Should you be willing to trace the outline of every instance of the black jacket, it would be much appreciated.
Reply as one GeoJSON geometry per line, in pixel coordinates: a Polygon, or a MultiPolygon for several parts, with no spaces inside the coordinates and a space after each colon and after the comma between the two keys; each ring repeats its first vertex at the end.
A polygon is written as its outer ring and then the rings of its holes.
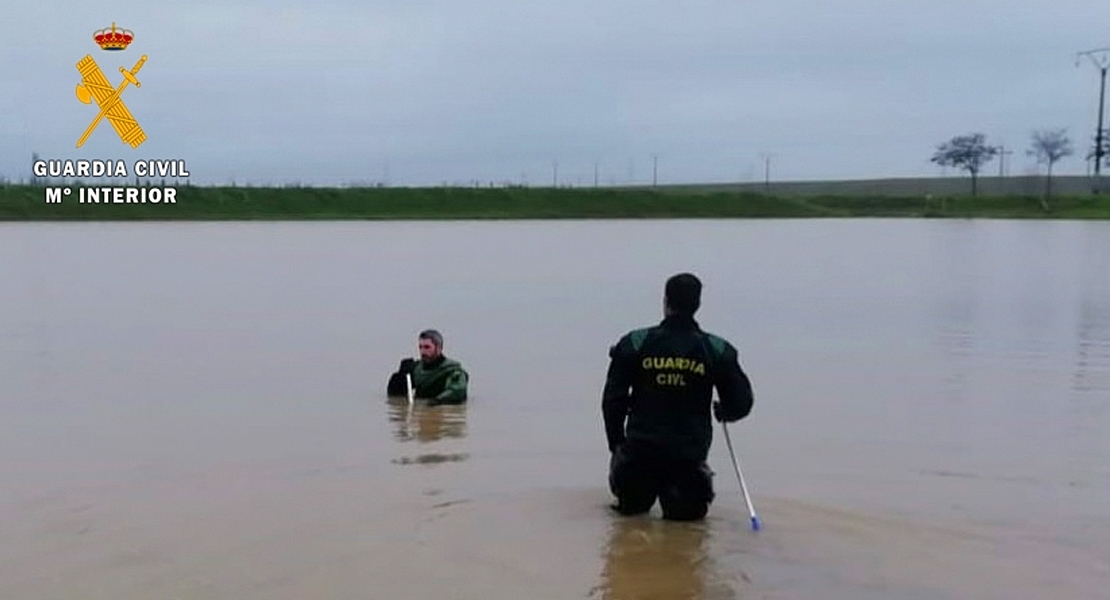
{"type": "Polygon", "coordinates": [[[712,441],[712,390],[716,388],[720,402],[717,418],[728,423],[747,417],[753,406],[753,391],[749,380],[739,364],[738,350],[723,339],[703,331],[692,317],[670,316],[656,326],[632,331],[625,335],[609,350],[610,361],[602,402],[606,434],[610,451],[614,451],[629,438],[661,445],[676,457],[705,461],[712,441]]]}

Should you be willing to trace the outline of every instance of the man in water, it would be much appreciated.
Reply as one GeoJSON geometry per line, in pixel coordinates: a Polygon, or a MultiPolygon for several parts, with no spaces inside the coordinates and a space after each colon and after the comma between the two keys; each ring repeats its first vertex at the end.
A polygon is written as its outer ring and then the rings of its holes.
{"type": "Polygon", "coordinates": [[[443,353],[443,337],[438,331],[430,329],[420,332],[418,337],[419,361],[409,358],[402,360],[398,371],[392,374],[387,385],[387,393],[391,396],[403,396],[407,395],[406,375],[411,375],[415,397],[427,400],[428,404],[461,404],[467,402],[468,374],[459,362],[448,358],[443,353]]]}
{"type": "Polygon", "coordinates": [[[610,360],[602,403],[606,435],[611,454],[609,480],[610,488],[618,501],[611,507],[623,516],[648,513],[658,497],[665,520],[703,520],[713,499],[712,473],[706,463],[712,439],[711,413],[719,421],[732,423],[748,416],[754,403],[751,383],[740,366],[737,349],[726,340],[701,330],[693,316],[700,306],[702,284],[694,274],[684,273],[671,277],[665,284],[663,321],[656,326],[629,331],[609,351],[610,360]],[[712,403],[712,389],[716,388],[720,402],[712,403]]]}

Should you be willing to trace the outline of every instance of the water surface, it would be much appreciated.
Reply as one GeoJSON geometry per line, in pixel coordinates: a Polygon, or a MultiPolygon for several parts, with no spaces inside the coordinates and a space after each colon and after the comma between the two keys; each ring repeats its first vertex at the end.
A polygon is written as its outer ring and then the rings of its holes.
{"type": "Polygon", "coordinates": [[[1110,573],[1110,227],[1102,223],[892,220],[343,223],[3,224],[0,232],[0,589],[13,598],[573,598],[1100,598],[1110,573]],[[752,534],[721,438],[710,453],[719,495],[705,524],[667,524],[652,518],[616,519],[607,514],[606,452],[599,401],[609,346],[626,330],[659,320],[664,278],[691,269],[706,281],[700,322],[738,345],[757,394],[751,418],[733,427],[734,439],[765,530],[752,534]],[[425,326],[443,330],[448,354],[462,361],[473,376],[469,406],[433,408],[385,399],[385,380],[425,326]]]}

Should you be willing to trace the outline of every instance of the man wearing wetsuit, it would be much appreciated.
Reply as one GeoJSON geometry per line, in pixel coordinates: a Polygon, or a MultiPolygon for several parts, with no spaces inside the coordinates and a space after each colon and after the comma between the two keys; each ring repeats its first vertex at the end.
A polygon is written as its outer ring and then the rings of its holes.
{"type": "Polygon", "coordinates": [[[468,374],[459,362],[448,358],[443,353],[443,337],[438,331],[430,329],[421,332],[418,337],[419,361],[409,358],[403,359],[397,372],[392,374],[387,384],[387,395],[392,396],[405,396],[407,392],[406,375],[411,375],[415,398],[426,399],[429,405],[442,404],[461,404],[467,402],[468,374]]]}

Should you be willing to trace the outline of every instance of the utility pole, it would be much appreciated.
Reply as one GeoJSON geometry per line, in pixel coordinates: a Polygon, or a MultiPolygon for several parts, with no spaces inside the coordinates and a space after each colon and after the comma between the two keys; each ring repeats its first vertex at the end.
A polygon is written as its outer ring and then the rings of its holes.
{"type": "Polygon", "coordinates": [[[1003,179],[1006,173],[1007,157],[1013,154],[1013,151],[1006,149],[1004,145],[1000,145],[998,148],[999,162],[999,182],[998,189],[1000,193],[1006,193],[1006,187],[1003,179]]]}
{"type": "Polygon", "coordinates": [[[598,177],[599,173],[598,164],[595,160],[594,167],[594,187],[597,188],[598,186],[598,177]]]}
{"type": "Polygon", "coordinates": [[[653,167],[652,186],[653,188],[657,186],[657,155],[653,155],[653,167]]]}
{"type": "MultiPolygon", "coordinates": [[[[24,116],[22,119],[22,130],[23,152],[20,159],[26,160],[28,154],[27,133],[26,120],[24,116]]],[[[23,181],[23,172],[21,169],[20,174],[20,183],[24,182],[23,181]]],[[[32,177],[33,175],[33,161],[32,163],[32,177]]]]}
{"type": "Polygon", "coordinates": [[[1004,145],[996,146],[995,148],[998,153],[999,159],[999,178],[1004,177],[1006,173],[1007,157],[1013,154],[1013,151],[1006,149],[1004,145]]]}
{"type": "Polygon", "coordinates": [[[554,159],[553,164],[553,187],[558,187],[558,161],[554,159]]]}
{"type": "Polygon", "coordinates": [[[1087,56],[1100,71],[1100,89],[1097,126],[1095,139],[1094,160],[1094,173],[1093,194],[1100,195],[1100,170],[1105,151],[1103,120],[1106,81],[1107,71],[1110,66],[1110,48],[1101,48],[1077,53],[1076,66],[1078,67],[1082,57],[1087,56]]]}
{"type": "Polygon", "coordinates": [[[764,162],[765,166],[765,191],[769,193],[770,189],[770,169],[771,159],[773,156],[773,154],[762,154],[760,155],[764,162]]]}

